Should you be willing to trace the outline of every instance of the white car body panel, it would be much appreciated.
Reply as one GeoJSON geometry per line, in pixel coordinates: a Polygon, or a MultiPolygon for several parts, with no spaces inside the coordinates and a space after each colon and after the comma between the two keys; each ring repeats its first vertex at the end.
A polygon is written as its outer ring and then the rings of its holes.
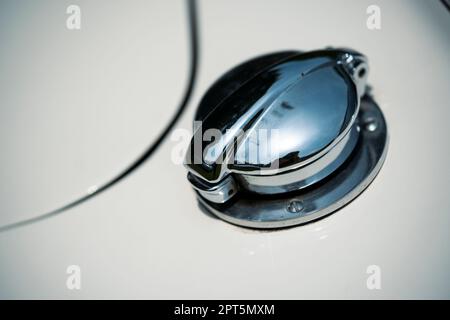
{"type": "MultiPolygon", "coordinates": [[[[439,1],[249,1],[200,1],[199,6],[201,45],[200,71],[193,98],[177,127],[190,130],[195,108],[208,86],[224,72],[241,61],[268,52],[286,49],[311,50],[328,46],[351,47],[369,56],[369,83],[387,121],[390,138],[387,159],[378,176],[363,194],[341,210],[319,221],[299,227],[267,232],[235,227],[200,211],[182,165],[172,163],[172,153],[177,142],[167,139],[151,159],[123,181],[88,201],[47,220],[0,233],[0,298],[96,298],[207,299],[402,298],[450,298],[450,168],[449,84],[450,66],[450,14],[439,1]],[[68,290],[66,268],[71,265],[81,266],[82,290],[68,290]],[[366,8],[373,3],[381,8],[381,30],[368,30],[366,8]],[[381,271],[381,289],[369,290],[367,267],[377,265],[381,271]]],[[[13,49],[21,50],[23,62],[38,54],[41,62],[59,67],[54,69],[30,62],[17,71],[0,59],[0,63],[7,73],[30,77],[30,83],[20,85],[1,76],[1,93],[15,92],[0,98],[2,104],[15,103],[27,113],[26,103],[35,101],[40,109],[20,128],[9,122],[21,115],[16,109],[1,106],[2,144],[9,170],[1,173],[16,185],[1,184],[1,225],[32,217],[57,207],[86,192],[89,187],[109,179],[140,154],[165,125],[179,102],[185,84],[188,67],[188,49],[185,6],[183,2],[151,1],[79,1],[85,20],[80,31],[65,30],[66,8],[70,3],[31,2],[27,5],[35,7],[35,19],[21,29],[24,44],[10,44],[9,58],[15,56],[13,49]],[[25,42],[32,36],[26,32],[35,32],[40,42],[25,42]],[[21,93],[23,100],[13,100],[21,93]]],[[[16,27],[19,21],[5,19],[16,27]]],[[[8,16],[2,11],[0,22],[8,16]]]]}

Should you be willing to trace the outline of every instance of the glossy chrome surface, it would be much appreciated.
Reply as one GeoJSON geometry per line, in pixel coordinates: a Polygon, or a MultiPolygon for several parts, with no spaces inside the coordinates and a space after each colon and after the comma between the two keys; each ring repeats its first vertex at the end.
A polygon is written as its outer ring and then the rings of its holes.
{"type": "Polygon", "coordinates": [[[188,178],[194,189],[203,197],[207,200],[216,203],[224,203],[230,199],[231,197],[235,195],[238,189],[237,183],[235,181],[231,176],[229,176],[217,184],[209,184],[189,173],[188,178]]]}
{"type": "MultiPolygon", "coordinates": [[[[360,106],[360,99],[365,92],[368,69],[367,59],[360,53],[347,49],[328,49],[304,53],[288,51],[259,57],[242,64],[228,72],[213,85],[200,103],[195,119],[194,135],[187,153],[185,163],[189,171],[188,178],[208,207],[208,203],[227,204],[235,197],[240,204],[231,208],[240,207],[243,197],[258,195],[283,195],[311,188],[339,170],[352,155],[361,139],[359,128],[356,123],[360,106]]],[[[242,225],[254,227],[277,227],[301,222],[307,209],[303,210],[301,219],[275,213],[276,218],[263,212],[274,210],[273,206],[269,205],[252,214],[252,218],[244,218],[242,225]],[[247,223],[249,219],[258,223],[247,223]]],[[[225,219],[238,213],[234,212],[225,219]]]]}
{"type": "Polygon", "coordinates": [[[247,174],[235,175],[235,179],[247,190],[261,194],[275,194],[295,191],[309,186],[323,179],[336,170],[351,154],[358,141],[359,131],[357,126],[352,126],[351,130],[344,137],[340,142],[321,157],[316,160],[304,166],[299,169],[272,175],[251,175],[247,174]]]}

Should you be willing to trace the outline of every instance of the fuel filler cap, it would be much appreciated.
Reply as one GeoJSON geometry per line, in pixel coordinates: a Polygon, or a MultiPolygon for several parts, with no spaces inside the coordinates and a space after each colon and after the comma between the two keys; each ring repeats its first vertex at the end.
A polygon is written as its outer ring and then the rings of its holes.
{"type": "Polygon", "coordinates": [[[202,206],[221,219],[240,226],[265,229],[286,227],[306,223],[323,217],[339,209],[360,194],[376,176],[385,158],[387,147],[387,128],[382,112],[368,92],[366,84],[369,69],[366,56],[349,49],[326,49],[309,52],[287,51],[265,55],[248,61],[232,69],[215,82],[202,99],[195,115],[193,136],[186,155],[185,164],[188,170],[188,179],[195,191],[202,206]]]}

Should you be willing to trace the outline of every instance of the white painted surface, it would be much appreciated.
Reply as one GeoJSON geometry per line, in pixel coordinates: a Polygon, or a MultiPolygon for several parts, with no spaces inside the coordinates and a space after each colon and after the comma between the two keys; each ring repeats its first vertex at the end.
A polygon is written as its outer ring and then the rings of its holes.
{"type": "MultiPolygon", "coordinates": [[[[206,215],[199,210],[185,177],[185,168],[171,163],[170,156],[174,142],[167,141],[153,158],[127,179],[94,199],[59,216],[27,227],[0,234],[0,298],[347,298],[450,298],[450,252],[448,248],[450,221],[450,179],[449,110],[450,92],[448,88],[450,69],[448,31],[450,27],[450,15],[438,1],[376,1],[382,12],[382,30],[372,32],[366,28],[366,8],[373,1],[254,1],[202,1],[200,5],[202,48],[201,70],[195,97],[178,127],[189,128],[195,107],[208,85],[231,66],[257,54],[288,48],[313,49],[329,45],[353,47],[369,56],[371,69],[369,81],[388,121],[390,133],[390,145],[386,162],[378,177],[360,197],[338,212],[318,222],[304,226],[275,232],[258,232],[235,227],[206,215]],[[82,271],[82,290],[66,289],[66,267],[79,264],[82,271]],[[368,265],[376,265],[381,267],[381,290],[367,290],[368,265]]],[[[182,91],[187,67],[184,11],[182,5],[158,4],[166,17],[141,7],[135,8],[127,1],[80,3],[85,15],[92,9],[97,18],[88,22],[103,34],[90,44],[93,51],[97,40],[110,39],[111,51],[83,56],[87,60],[78,74],[81,80],[89,71],[98,82],[107,81],[109,72],[123,72],[122,79],[103,83],[98,93],[89,80],[82,88],[90,95],[76,94],[74,104],[64,106],[83,126],[76,132],[84,132],[84,122],[94,136],[97,130],[76,108],[85,108],[85,99],[93,99],[100,113],[109,113],[108,102],[118,106],[127,103],[130,109],[113,114],[101,138],[79,140],[67,133],[78,148],[86,148],[86,153],[66,154],[68,163],[59,166],[49,177],[62,191],[56,194],[37,187],[9,195],[17,198],[5,207],[4,188],[2,184],[2,215],[12,208],[26,217],[83,190],[91,184],[111,175],[143,148],[169,117],[182,91]],[[156,91],[155,77],[147,71],[154,68],[160,76],[167,66],[177,81],[164,78],[156,91]],[[116,43],[116,34],[133,36],[139,34],[130,46],[116,43]],[[118,138],[120,142],[118,149],[100,149],[103,141],[113,144],[118,138]],[[166,45],[180,47],[180,52],[153,51],[166,45]],[[92,166],[84,171],[73,167],[76,159],[92,166]],[[143,42],[147,31],[156,36],[153,45],[143,42]],[[150,56],[154,54],[163,57],[167,54],[155,67],[150,56]],[[117,59],[124,64],[116,70],[108,66],[117,59]],[[171,28],[173,36],[164,36],[165,28],[171,28]],[[94,154],[96,161],[88,162],[90,153],[94,154]],[[122,155],[116,160],[107,162],[114,155],[122,155]],[[121,124],[123,130],[119,134],[115,128],[121,124]]],[[[48,40],[49,47],[37,46],[43,51],[60,44],[48,40]]],[[[18,173],[20,183],[27,182],[26,172],[18,173]]],[[[70,86],[71,79],[64,76],[60,86],[70,86]]],[[[59,5],[49,4],[52,13],[59,14],[59,5]]],[[[56,117],[54,109],[48,108],[49,116],[56,117]]],[[[44,134],[51,138],[54,133],[49,130],[44,134]]],[[[10,147],[15,150],[13,134],[10,147]]]]}

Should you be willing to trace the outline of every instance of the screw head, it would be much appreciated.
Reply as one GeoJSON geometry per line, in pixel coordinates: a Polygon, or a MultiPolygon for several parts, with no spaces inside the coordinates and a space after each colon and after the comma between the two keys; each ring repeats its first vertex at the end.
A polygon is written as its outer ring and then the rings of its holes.
{"type": "Polygon", "coordinates": [[[297,200],[293,200],[291,201],[290,201],[287,207],[287,210],[292,213],[298,213],[302,211],[304,207],[303,203],[301,201],[297,200]]]}

